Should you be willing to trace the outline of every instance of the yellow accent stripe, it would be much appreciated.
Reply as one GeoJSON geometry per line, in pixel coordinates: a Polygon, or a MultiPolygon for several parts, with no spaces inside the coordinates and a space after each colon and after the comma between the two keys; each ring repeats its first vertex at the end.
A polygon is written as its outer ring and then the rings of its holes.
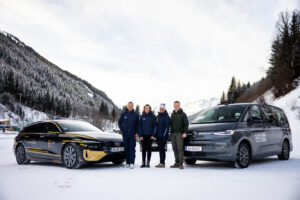
{"type": "Polygon", "coordinates": [[[72,133],[65,133],[65,135],[77,136],[82,137],[89,139],[97,139],[95,138],[90,136],[78,134],[72,133]]]}
{"type": "Polygon", "coordinates": [[[64,140],[63,139],[62,144],[64,144],[69,142],[78,143],[82,144],[81,140],[75,140],[77,139],[73,140],[64,140]]]}
{"type": "Polygon", "coordinates": [[[48,155],[52,156],[61,157],[61,155],[49,153],[48,151],[42,150],[38,148],[26,148],[26,149],[28,152],[41,154],[48,155]]]}

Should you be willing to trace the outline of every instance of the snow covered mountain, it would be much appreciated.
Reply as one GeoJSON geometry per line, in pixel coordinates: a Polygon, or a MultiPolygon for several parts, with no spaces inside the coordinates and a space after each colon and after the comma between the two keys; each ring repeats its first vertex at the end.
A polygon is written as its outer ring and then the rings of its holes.
{"type": "Polygon", "coordinates": [[[64,117],[77,116],[86,117],[86,116],[99,114],[100,105],[103,104],[105,113],[103,115],[111,115],[112,111],[115,113],[120,110],[109,97],[102,91],[94,87],[89,83],[74,75],[67,71],[63,70],[40,55],[31,48],[22,42],[16,37],[0,30],[0,103],[6,106],[10,110],[15,113],[20,113],[17,109],[22,109],[26,107],[32,109],[51,115],[64,117]],[[16,103],[19,107],[16,109],[16,103]]]}
{"type": "Polygon", "coordinates": [[[182,106],[183,110],[188,114],[186,115],[192,115],[200,111],[209,107],[211,107],[217,105],[219,102],[219,98],[213,97],[214,98],[206,99],[200,99],[186,104],[182,106]]]}

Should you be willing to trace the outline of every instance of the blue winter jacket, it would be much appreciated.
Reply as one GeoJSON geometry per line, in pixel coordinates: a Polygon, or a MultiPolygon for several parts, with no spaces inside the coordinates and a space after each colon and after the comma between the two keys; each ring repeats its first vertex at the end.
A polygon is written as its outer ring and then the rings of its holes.
{"type": "Polygon", "coordinates": [[[156,128],[156,118],[154,114],[153,114],[151,110],[147,115],[144,111],[140,117],[139,122],[139,136],[141,137],[145,135],[148,135],[155,136],[156,128]]]}
{"type": "Polygon", "coordinates": [[[164,113],[160,113],[159,111],[157,118],[157,126],[156,137],[161,139],[165,139],[167,140],[169,135],[170,119],[169,115],[165,109],[165,111],[164,113]]]}
{"type": "Polygon", "coordinates": [[[124,136],[134,136],[137,132],[138,134],[138,125],[139,117],[137,113],[133,110],[129,111],[128,110],[127,108],[121,115],[118,122],[119,127],[121,131],[124,136]]]}

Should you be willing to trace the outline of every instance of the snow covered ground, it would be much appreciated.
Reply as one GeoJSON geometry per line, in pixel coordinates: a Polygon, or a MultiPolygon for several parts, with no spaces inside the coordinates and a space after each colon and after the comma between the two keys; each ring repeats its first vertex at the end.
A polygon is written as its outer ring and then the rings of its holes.
{"type": "Polygon", "coordinates": [[[288,115],[293,134],[294,151],[291,154],[290,160],[286,161],[279,161],[276,156],[255,161],[247,169],[234,169],[230,164],[224,163],[202,161],[198,161],[195,166],[185,166],[185,170],[173,169],[168,168],[174,162],[174,158],[170,145],[168,150],[166,159],[167,168],[163,169],[157,169],[153,167],[158,162],[159,158],[158,153],[154,152],[150,169],[142,169],[138,167],[141,162],[141,153],[137,150],[136,168],[132,170],[113,165],[109,163],[96,165],[86,168],[75,170],[69,170],[60,165],[43,163],[33,163],[29,165],[17,165],[12,149],[13,143],[13,135],[6,135],[0,134],[0,200],[42,200],[79,199],[124,199],[133,200],[137,199],[141,200],[154,199],[186,199],[190,200],[195,199],[229,199],[258,200],[262,199],[266,200],[270,199],[275,200],[300,200],[300,121],[298,118],[297,110],[291,110],[291,99],[296,99],[296,108],[300,102],[300,87],[285,97],[275,101],[270,100],[269,103],[282,107],[288,115]]]}

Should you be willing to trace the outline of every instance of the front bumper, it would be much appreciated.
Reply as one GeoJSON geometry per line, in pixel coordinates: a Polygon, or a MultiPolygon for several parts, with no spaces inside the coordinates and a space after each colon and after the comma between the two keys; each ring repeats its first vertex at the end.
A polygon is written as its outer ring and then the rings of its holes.
{"type": "Polygon", "coordinates": [[[195,151],[190,151],[184,150],[184,159],[206,160],[217,161],[234,161],[236,156],[235,149],[235,147],[232,142],[232,137],[230,136],[210,136],[210,138],[202,138],[191,137],[186,140],[184,144],[184,146],[201,146],[203,150],[194,152],[195,151]]]}
{"type": "Polygon", "coordinates": [[[83,149],[83,156],[82,156],[84,161],[91,162],[104,162],[109,161],[120,160],[125,159],[124,151],[114,152],[103,151],[87,149],[83,149]]]}

